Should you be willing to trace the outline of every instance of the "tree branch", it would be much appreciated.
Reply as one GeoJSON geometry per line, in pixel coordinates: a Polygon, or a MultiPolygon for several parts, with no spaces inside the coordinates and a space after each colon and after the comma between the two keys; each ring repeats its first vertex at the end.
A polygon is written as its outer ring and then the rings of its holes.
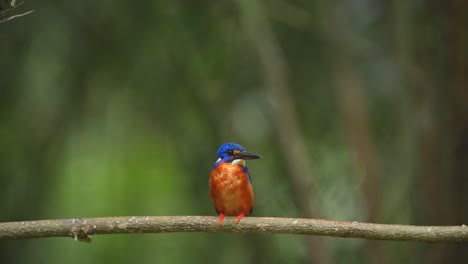
{"type": "Polygon", "coordinates": [[[33,12],[35,10],[31,10],[20,14],[14,15],[9,14],[11,13],[24,3],[23,1],[19,2],[18,4],[16,0],[0,0],[0,23],[1,23],[20,17],[27,15],[33,12]]]}
{"type": "Polygon", "coordinates": [[[0,23],[1,23],[11,20],[15,18],[21,17],[29,14],[33,12],[34,12],[34,10],[30,10],[30,11],[20,14],[16,15],[14,15],[0,19],[0,23]]]}
{"type": "Polygon", "coordinates": [[[91,242],[90,235],[105,234],[144,233],[193,232],[228,233],[257,233],[300,234],[352,238],[360,238],[378,240],[416,241],[423,242],[457,242],[468,241],[468,229],[467,225],[455,226],[423,226],[401,225],[378,224],[355,222],[344,222],[316,219],[257,217],[244,217],[239,224],[235,224],[235,218],[227,217],[224,226],[220,226],[217,217],[209,216],[127,216],[125,217],[114,217],[66,219],[12,222],[0,223],[0,239],[23,239],[53,237],[69,237],[86,242],[91,242]]]}

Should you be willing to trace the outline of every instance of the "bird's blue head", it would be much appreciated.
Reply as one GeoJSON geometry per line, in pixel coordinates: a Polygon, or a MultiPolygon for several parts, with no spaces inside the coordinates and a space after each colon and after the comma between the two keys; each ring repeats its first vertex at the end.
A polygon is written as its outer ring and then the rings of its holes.
{"type": "Polygon", "coordinates": [[[223,162],[232,162],[236,160],[258,159],[262,158],[261,157],[261,156],[253,153],[247,152],[244,147],[238,144],[234,143],[224,143],[218,150],[217,155],[218,159],[215,165],[215,166],[220,163],[223,162]]]}

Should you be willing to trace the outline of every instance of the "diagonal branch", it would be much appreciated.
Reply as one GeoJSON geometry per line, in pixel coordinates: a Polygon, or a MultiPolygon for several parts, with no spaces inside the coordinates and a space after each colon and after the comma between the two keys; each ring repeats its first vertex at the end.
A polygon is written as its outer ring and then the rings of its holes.
{"type": "Polygon", "coordinates": [[[457,242],[468,241],[468,229],[467,225],[455,226],[423,226],[401,225],[378,224],[355,222],[344,222],[316,219],[261,217],[245,217],[239,224],[235,224],[235,218],[227,217],[224,226],[220,226],[217,217],[209,216],[128,216],[122,217],[85,218],[11,222],[0,223],[0,239],[23,239],[53,237],[71,237],[81,241],[91,242],[90,235],[107,234],[142,233],[194,232],[227,233],[253,233],[286,234],[298,234],[379,240],[417,241],[422,242],[457,242]]]}
{"type": "Polygon", "coordinates": [[[27,15],[33,12],[35,10],[31,10],[20,14],[14,15],[9,14],[11,13],[24,3],[23,1],[19,2],[18,4],[16,0],[0,0],[0,23],[1,23],[20,17],[27,15]]]}
{"type": "Polygon", "coordinates": [[[33,10],[29,10],[31,11],[28,11],[24,13],[19,14],[10,16],[0,19],[0,23],[1,23],[11,20],[15,18],[21,17],[29,14],[35,11],[33,10]]]}

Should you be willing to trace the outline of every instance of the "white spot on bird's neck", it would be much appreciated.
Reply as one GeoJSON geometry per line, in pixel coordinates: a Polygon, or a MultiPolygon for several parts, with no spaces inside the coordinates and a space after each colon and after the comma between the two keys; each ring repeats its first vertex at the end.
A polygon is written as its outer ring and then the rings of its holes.
{"type": "Polygon", "coordinates": [[[223,159],[219,158],[218,159],[215,163],[217,163],[221,161],[223,159]]]}
{"type": "Polygon", "coordinates": [[[246,164],[245,160],[241,159],[236,159],[232,161],[232,165],[235,166],[233,165],[238,165],[245,166],[246,164]]]}

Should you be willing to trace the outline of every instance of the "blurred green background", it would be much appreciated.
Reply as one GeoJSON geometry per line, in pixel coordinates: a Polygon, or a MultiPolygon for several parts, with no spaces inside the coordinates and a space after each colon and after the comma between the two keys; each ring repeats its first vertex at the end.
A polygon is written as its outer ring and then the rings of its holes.
{"type": "MultiPolygon", "coordinates": [[[[135,215],[215,215],[208,193],[208,176],[216,157],[216,150],[223,142],[236,142],[263,156],[262,160],[248,162],[256,195],[254,216],[311,217],[339,220],[422,225],[468,225],[468,107],[467,74],[467,1],[358,1],[257,1],[44,1],[25,1],[18,12],[36,9],[32,14],[0,24],[0,221],[135,215]]],[[[281,235],[179,233],[174,234],[120,235],[95,236],[92,244],[80,243],[68,238],[57,238],[20,241],[0,241],[0,263],[306,263],[463,263],[468,261],[468,244],[369,241],[354,239],[281,235]]]]}

